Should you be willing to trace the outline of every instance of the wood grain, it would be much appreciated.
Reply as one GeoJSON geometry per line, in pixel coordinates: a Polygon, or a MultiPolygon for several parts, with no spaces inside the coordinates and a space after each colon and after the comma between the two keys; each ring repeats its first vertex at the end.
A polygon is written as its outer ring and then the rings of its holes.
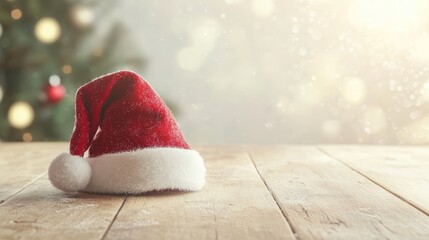
{"type": "Polygon", "coordinates": [[[6,177],[0,177],[0,204],[18,192],[32,182],[46,173],[50,161],[61,152],[67,150],[67,144],[63,143],[32,143],[28,144],[18,143],[2,143],[0,146],[0,176],[8,176],[6,177]]]}
{"type": "Polygon", "coordinates": [[[429,239],[429,218],[424,214],[367,179],[336,160],[326,155],[314,147],[263,147],[248,149],[259,172],[268,185],[291,224],[299,239],[429,239]]]}
{"type": "Polygon", "coordinates": [[[0,205],[0,239],[4,240],[11,239],[101,239],[124,200],[124,196],[95,195],[91,194],[65,194],[53,188],[47,178],[43,177],[32,184],[7,201],[0,205]]]}
{"type": "Polygon", "coordinates": [[[265,239],[294,239],[292,232],[275,202],[258,175],[248,156],[245,152],[222,148],[210,148],[201,151],[206,161],[207,173],[207,183],[202,191],[184,194],[176,192],[155,193],[139,196],[129,196],[108,233],[105,239],[265,239]]]}
{"type": "Polygon", "coordinates": [[[207,171],[207,183],[203,191],[190,193],[169,192],[153,193],[129,197],[91,194],[65,194],[52,187],[45,174],[51,160],[68,147],[66,143],[0,143],[0,239],[184,239],[401,239],[429,239],[428,195],[429,149],[422,147],[337,146],[321,146],[320,150],[313,146],[265,147],[249,147],[250,156],[239,147],[224,147],[202,148],[201,152],[206,160],[207,171]]]}
{"type": "Polygon", "coordinates": [[[401,197],[429,215],[429,148],[425,147],[371,146],[320,146],[321,149],[348,166],[369,178],[384,188],[401,197]]]}

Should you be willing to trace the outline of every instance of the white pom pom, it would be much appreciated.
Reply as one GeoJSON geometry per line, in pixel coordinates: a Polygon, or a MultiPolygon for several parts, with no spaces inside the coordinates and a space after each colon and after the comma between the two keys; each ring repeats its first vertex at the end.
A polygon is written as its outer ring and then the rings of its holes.
{"type": "Polygon", "coordinates": [[[67,153],[62,153],[53,160],[49,168],[48,172],[49,178],[52,184],[57,188],[66,192],[74,192],[82,190],[87,186],[91,178],[91,168],[87,160],[83,158],[78,156],[74,156],[67,153]]]}

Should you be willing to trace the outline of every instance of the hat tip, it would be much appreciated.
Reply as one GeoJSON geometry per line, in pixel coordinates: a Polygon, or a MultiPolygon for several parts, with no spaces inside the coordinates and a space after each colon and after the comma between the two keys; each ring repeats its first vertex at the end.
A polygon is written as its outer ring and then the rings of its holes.
{"type": "Polygon", "coordinates": [[[76,192],[85,189],[89,182],[91,178],[91,168],[87,160],[79,156],[75,156],[67,153],[62,153],[53,160],[50,165],[48,172],[49,179],[54,187],[66,192],[76,192]]]}

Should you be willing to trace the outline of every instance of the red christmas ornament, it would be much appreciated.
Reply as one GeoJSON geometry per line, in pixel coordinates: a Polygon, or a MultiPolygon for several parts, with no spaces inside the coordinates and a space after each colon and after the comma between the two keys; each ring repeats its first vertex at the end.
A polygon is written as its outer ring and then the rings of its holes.
{"type": "Polygon", "coordinates": [[[44,90],[46,97],[47,102],[50,103],[57,103],[61,101],[65,96],[66,92],[66,88],[62,85],[61,84],[59,76],[55,75],[52,75],[49,79],[49,85],[48,83],[44,89],[44,90]]]}

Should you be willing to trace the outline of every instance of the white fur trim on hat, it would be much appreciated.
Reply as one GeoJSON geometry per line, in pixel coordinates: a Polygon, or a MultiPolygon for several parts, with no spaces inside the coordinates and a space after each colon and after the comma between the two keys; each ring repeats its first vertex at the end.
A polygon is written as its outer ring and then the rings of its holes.
{"type": "Polygon", "coordinates": [[[54,186],[59,189],[68,192],[74,192],[79,191],[86,187],[89,182],[91,178],[91,168],[86,159],[78,156],[74,156],[67,153],[62,153],[54,159],[50,165],[48,172],[49,179],[54,186]]]}
{"type": "MultiPolygon", "coordinates": [[[[188,149],[172,148],[148,148],[134,151],[108,154],[101,155],[97,157],[87,159],[92,171],[92,175],[88,185],[78,190],[97,193],[141,193],[156,190],[162,190],[171,189],[189,191],[201,190],[205,182],[205,171],[204,160],[197,151],[188,149]]],[[[66,190],[57,186],[53,181],[54,186],[62,190],[66,190]]]]}

